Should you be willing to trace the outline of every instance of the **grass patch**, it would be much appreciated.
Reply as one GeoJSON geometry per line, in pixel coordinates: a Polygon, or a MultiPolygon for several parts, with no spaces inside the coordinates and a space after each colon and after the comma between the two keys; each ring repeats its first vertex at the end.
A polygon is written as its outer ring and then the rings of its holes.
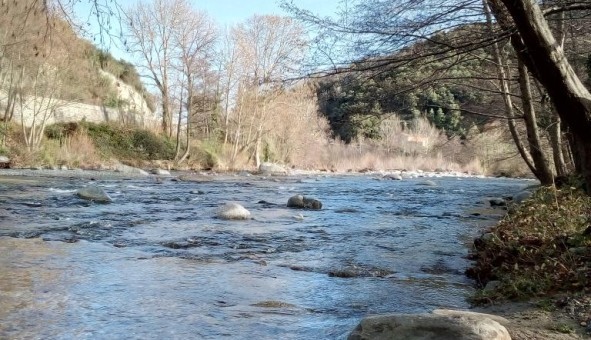
{"type": "Polygon", "coordinates": [[[168,138],[154,133],[148,130],[113,125],[104,123],[98,124],[86,122],[80,123],[62,123],[49,126],[46,130],[46,136],[48,139],[59,140],[62,144],[68,139],[80,134],[87,134],[92,141],[98,152],[104,159],[115,158],[121,160],[145,160],[172,159],[174,156],[174,143],[168,138]]]}
{"type": "Polygon", "coordinates": [[[495,237],[488,238],[487,242],[475,242],[476,247],[475,252],[476,263],[467,270],[467,275],[475,279],[482,288],[490,281],[498,281],[494,288],[480,290],[471,299],[473,303],[484,304],[502,300],[523,300],[533,297],[548,296],[561,292],[571,292],[590,291],[591,279],[591,198],[580,190],[572,187],[560,188],[541,188],[530,199],[511,209],[502,221],[490,231],[495,237]]]}

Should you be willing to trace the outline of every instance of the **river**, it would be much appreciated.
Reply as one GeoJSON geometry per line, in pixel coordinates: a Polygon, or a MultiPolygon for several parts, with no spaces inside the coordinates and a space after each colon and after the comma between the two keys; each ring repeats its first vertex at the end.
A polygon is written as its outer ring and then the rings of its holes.
{"type": "Polygon", "coordinates": [[[15,177],[0,175],[0,339],[188,339],[334,339],[345,338],[363,316],[376,313],[429,311],[435,308],[468,309],[466,297],[472,290],[472,282],[464,277],[469,241],[487,225],[494,223],[494,216],[475,213],[486,197],[503,197],[532,182],[509,179],[454,178],[410,179],[395,181],[360,175],[336,176],[307,175],[266,178],[242,175],[200,176],[195,181],[174,181],[170,179],[79,176],[52,176],[47,172],[15,177]],[[237,201],[247,208],[255,218],[247,221],[223,221],[215,218],[216,209],[226,201],[237,201]],[[103,187],[115,201],[109,205],[79,200],[74,191],[89,184],[103,187]],[[288,197],[301,193],[323,201],[322,211],[302,211],[285,208],[288,197]]]}

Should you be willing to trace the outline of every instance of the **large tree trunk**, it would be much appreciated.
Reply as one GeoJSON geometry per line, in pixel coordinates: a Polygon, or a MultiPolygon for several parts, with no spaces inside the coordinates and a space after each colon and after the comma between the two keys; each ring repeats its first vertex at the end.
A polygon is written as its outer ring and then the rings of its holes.
{"type": "Polygon", "coordinates": [[[540,181],[542,185],[551,185],[553,182],[553,174],[541,145],[539,129],[538,130],[536,115],[531,94],[531,85],[528,72],[524,64],[518,60],[519,81],[521,93],[521,97],[524,114],[524,118],[527,132],[527,137],[530,149],[530,154],[532,158],[536,171],[535,175],[540,181]]]}
{"type": "MultiPolygon", "coordinates": [[[[500,0],[508,12],[519,34],[512,37],[512,43],[516,50],[519,57],[547,91],[560,117],[572,133],[577,149],[578,154],[576,162],[580,164],[581,173],[585,180],[588,192],[591,193],[591,132],[591,95],[576,74],[567,59],[562,49],[555,39],[538,5],[532,0],[500,0]]],[[[498,20],[502,26],[508,26],[506,21],[498,20]]],[[[498,0],[492,0],[493,4],[498,0]]]]}

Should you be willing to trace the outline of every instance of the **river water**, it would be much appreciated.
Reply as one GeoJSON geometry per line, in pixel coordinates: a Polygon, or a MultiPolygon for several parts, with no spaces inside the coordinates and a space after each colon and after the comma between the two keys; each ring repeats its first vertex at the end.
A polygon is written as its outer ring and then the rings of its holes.
{"type": "Polygon", "coordinates": [[[485,226],[494,223],[492,216],[473,213],[486,197],[499,197],[516,192],[529,182],[505,179],[447,178],[431,179],[436,185],[419,178],[400,181],[378,180],[369,176],[310,176],[264,178],[253,176],[201,176],[189,182],[155,178],[63,177],[38,175],[21,177],[0,177],[0,339],[183,339],[192,338],[215,339],[343,339],[364,315],[376,313],[429,311],[435,308],[469,308],[465,300],[473,285],[465,276],[467,245],[485,226]],[[216,209],[226,201],[237,201],[251,211],[254,219],[247,221],[223,221],[215,218],[216,209]],[[112,204],[97,204],[76,198],[75,190],[88,185],[102,186],[115,200],[112,204]],[[320,211],[297,211],[285,207],[288,198],[297,193],[320,199],[325,207],[320,211]]]}

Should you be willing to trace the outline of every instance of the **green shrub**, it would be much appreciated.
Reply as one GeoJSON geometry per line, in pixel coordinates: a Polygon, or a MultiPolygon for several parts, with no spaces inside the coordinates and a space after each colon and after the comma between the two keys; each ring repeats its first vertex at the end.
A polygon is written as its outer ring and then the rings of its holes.
{"type": "Polygon", "coordinates": [[[174,144],[169,138],[158,135],[150,131],[142,129],[132,129],[103,123],[99,124],[89,123],[85,123],[84,125],[95,144],[103,155],[117,158],[121,160],[142,160],[165,159],[170,159],[174,157],[174,144]]]}

